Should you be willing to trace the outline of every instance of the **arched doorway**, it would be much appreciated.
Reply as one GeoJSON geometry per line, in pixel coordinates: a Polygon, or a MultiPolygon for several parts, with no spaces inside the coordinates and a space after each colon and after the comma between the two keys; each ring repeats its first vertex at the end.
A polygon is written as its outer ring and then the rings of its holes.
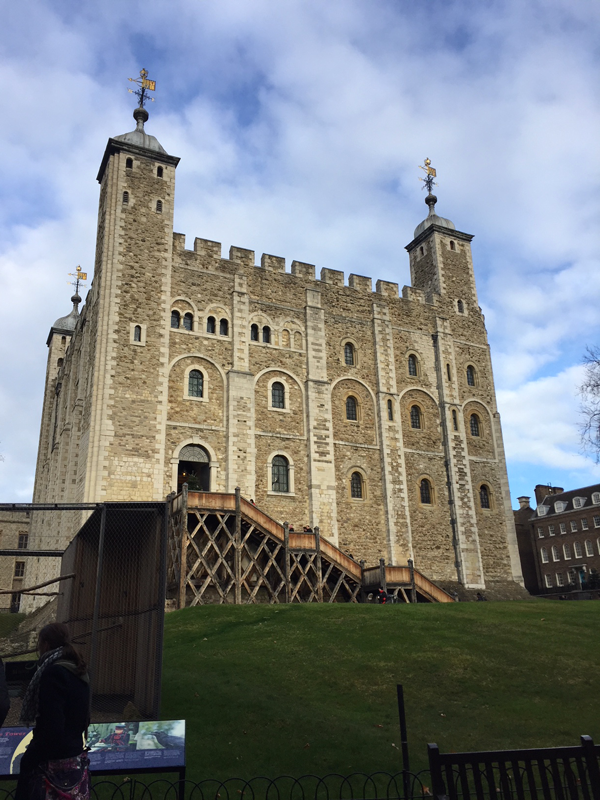
{"type": "Polygon", "coordinates": [[[210,491],[210,459],[209,455],[205,449],[199,445],[193,444],[188,444],[182,448],[179,454],[178,472],[177,479],[177,489],[181,492],[181,486],[186,482],[190,491],[210,491]]]}

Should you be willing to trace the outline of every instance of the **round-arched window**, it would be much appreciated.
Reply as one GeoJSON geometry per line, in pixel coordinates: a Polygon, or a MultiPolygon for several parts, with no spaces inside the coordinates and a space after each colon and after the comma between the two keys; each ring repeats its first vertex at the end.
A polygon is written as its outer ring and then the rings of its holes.
{"type": "Polygon", "coordinates": [[[352,396],[348,396],[346,400],[346,416],[347,420],[353,421],[357,421],[358,417],[358,406],[356,398],[352,396]]]}
{"type": "Polygon", "coordinates": [[[134,334],[133,338],[134,342],[141,342],[141,335],[142,331],[141,326],[137,325],[134,328],[134,334]]]}
{"type": "Polygon", "coordinates": [[[219,332],[221,336],[228,336],[228,320],[224,318],[220,320],[219,332]]]}
{"type": "Polygon", "coordinates": [[[202,398],[203,396],[203,375],[201,371],[196,369],[190,371],[188,378],[188,396],[202,398]]]}
{"type": "Polygon", "coordinates": [[[351,476],[350,485],[351,493],[351,497],[357,499],[363,499],[363,480],[362,475],[358,472],[353,472],[351,476]]]}
{"type": "Polygon", "coordinates": [[[418,373],[418,362],[417,357],[413,354],[408,355],[408,373],[410,376],[417,377],[418,373]]]}
{"type": "Polygon", "coordinates": [[[475,370],[472,365],[468,365],[466,370],[467,384],[473,387],[475,386],[475,370]]]}
{"type": "Polygon", "coordinates": [[[180,314],[177,310],[173,310],[171,313],[171,328],[179,329],[180,325],[180,314]]]}
{"type": "Polygon", "coordinates": [[[211,334],[215,334],[216,330],[216,322],[215,317],[211,316],[210,315],[207,319],[207,333],[211,334]]]}
{"type": "Polygon", "coordinates": [[[183,328],[188,331],[192,331],[193,327],[193,315],[189,312],[184,315],[183,320],[183,328]]]}
{"type": "Polygon", "coordinates": [[[251,327],[250,331],[251,335],[250,337],[251,341],[259,341],[259,329],[257,324],[252,324],[251,327]]]}
{"type": "Polygon", "coordinates": [[[351,366],[355,364],[355,349],[351,342],[347,342],[344,346],[344,360],[346,365],[351,366]]]}
{"type": "Polygon", "coordinates": [[[417,405],[413,405],[410,410],[410,416],[411,428],[416,429],[421,429],[422,425],[421,410],[417,405]]]}
{"type": "Polygon", "coordinates": [[[428,505],[432,504],[432,490],[430,480],[423,478],[420,483],[420,498],[421,504],[425,504],[428,505]]]}
{"type": "Polygon", "coordinates": [[[262,339],[263,343],[270,343],[271,339],[271,332],[270,327],[265,325],[262,330],[262,339]]]}
{"type": "Polygon", "coordinates": [[[472,437],[480,437],[480,422],[479,418],[476,414],[472,414],[470,418],[470,429],[472,437]]]}
{"type": "Polygon", "coordinates": [[[284,385],[280,382],[273,382],[271,389],[271,404],[273,408],[281,409],[285,409],[285,390],[284,385]]]}
{"type": "Polygon", "coordinates": [[[489,488],[484,483],[480,488],[480,504],[482,509],[490,509],[490,495],[489,488]]]}
{"type": "Polygon", "coordinates": [[[272,491],[285,493],[289,493],[289,462],[284,456],[278,455],[272,459],[272,491]]]}

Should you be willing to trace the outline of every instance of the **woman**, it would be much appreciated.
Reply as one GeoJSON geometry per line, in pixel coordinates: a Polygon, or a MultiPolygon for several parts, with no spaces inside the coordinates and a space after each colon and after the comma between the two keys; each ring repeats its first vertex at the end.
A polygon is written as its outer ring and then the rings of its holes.
{"type": "Polygon", "coordinates": [[[20,721],[27,726],[35,725],[32,740],[22,758],[15,800],[39,800],[43,798],[87,798],[89,794],[88,760],[84,752],[83,735],[89,723],[90,697],[90,686],[85,662],[72,646],[67,626],[61,623],[52,623],[41,629],[38,640],[39,664],[24,697],[20,721]]]}

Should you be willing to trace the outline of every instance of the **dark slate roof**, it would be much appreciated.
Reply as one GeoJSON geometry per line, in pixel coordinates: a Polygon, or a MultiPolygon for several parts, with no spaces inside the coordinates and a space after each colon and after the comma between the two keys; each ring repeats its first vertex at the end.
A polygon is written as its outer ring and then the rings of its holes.
{"type": "Polygon", "coordinates": [[[557,494],[546,495],[543,501],[537,506],[549,506],[545,515],[541,516],[537,515],[537,508],[532,518],[537,520],[555,517],[569,512],[585,510],[591,508],[600,514],[600,503],[592,503],[592,496],[595,492],[600,494],[600,484],[596,484],[590,486],[567,491],[557,494]],[[585,501],[578,509],[573,506],[573,499],[577,497],[581,498],[585,501]],[[562,511],[555,511],[555,504],[561,502],[566,504],[562,511]]]}

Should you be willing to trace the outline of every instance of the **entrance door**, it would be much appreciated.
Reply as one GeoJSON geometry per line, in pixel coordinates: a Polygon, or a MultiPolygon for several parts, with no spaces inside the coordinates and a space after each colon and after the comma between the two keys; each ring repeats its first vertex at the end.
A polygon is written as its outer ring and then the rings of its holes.
{"type": "Polygon", "coordinates": [[[184,447],[180,452],[179,457],[177,487],[178,491],[181,491],[181,486],[187,482],[189,491],[210,491],[210,458],[206,450],[198,445],[191,444],[184,447]]]}

